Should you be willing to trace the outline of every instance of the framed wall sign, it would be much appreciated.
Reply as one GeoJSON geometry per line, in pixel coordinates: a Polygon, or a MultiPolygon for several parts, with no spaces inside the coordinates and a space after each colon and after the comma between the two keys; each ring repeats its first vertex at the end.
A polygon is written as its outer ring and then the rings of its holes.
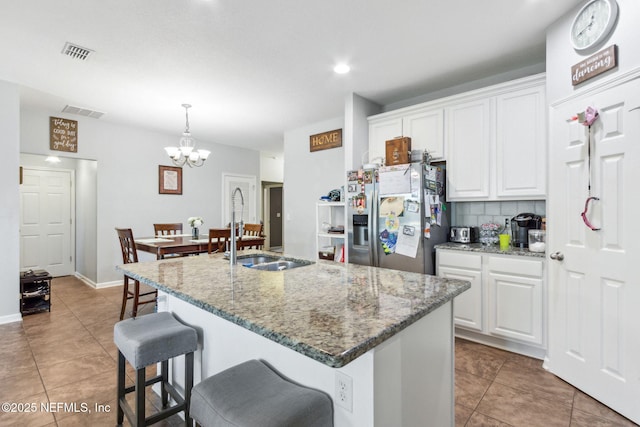
{"type": "Polygon", "coordinates": [[[338,129],[310,136],[310,152],[313,152],[326,149],[341,147],[342,145],[342,129],[338,129]]]}
{"type": "Polygon", "coordinates": [[[52,150],[76,153],[78,148],[78,122],[74,120],[64,119],[65,118],[50,117],[50,149],[52,150]]]}
{"type": "Polygon", "coordinates": [[[173,194],[182,195],[182,168],[178,167],[166,166],[159,165],[159,194],[173,194]]]}
{"type": "Polygon", "coordinates": [[[580,62],[571,67],[571,71],[572,85],[575,86],[601,74],[614,68],[617,66],[617,45],[611,45],[580,62]]]}

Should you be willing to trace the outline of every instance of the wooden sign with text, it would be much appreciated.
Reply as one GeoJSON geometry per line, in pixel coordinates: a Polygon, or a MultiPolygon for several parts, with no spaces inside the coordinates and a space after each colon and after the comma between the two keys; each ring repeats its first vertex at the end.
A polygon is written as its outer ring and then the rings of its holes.
{"type": "Polygon", "coordinates": [[[333,148],[342,147],[342,129],[338,129],[310,136],[310,152],[333,148]]]}
{"type": "Polygon", "coordinates": [[[616,67],[617,63],[617,45],[613,45],[598,52],[581,62],[572,66],[571,71],[572,85],[574,86],[616,67]]]}
{"type": "Polygon", "coordinates": [[[50,117],[50,149],[53,150],[76,153],[78,146],[78,122],[74,120],[64,119],[65,118],[50,117]]]}

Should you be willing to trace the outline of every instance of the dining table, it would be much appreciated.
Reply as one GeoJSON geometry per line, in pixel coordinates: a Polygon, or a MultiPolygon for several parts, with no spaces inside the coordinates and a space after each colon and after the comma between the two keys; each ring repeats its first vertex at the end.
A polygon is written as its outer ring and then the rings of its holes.
{"type": "MultiPolygon", "coordinates": [[[[178,234],[174,235],[166,235],[140,238],[135,240],[137,250],[155,254],[157,259],[163,259],[167,256],[183,255],[183,256],[208,252],[208,246],[209,240],[207,235],[199,235],[196,239],[190,234],[178,234]]],[[[250,247],[262,247],[264,244],[265,236],[251,236],[243,235],[237,239],[237,248],[240,250],[250,247]]],[[[217,249],[217,238],[213,238],[212,242],[217,249]]]]}

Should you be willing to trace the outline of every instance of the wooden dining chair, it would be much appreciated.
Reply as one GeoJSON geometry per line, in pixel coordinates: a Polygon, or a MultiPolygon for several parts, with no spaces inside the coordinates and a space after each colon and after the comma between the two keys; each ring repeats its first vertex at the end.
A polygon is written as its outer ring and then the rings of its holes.
{"type": "Polygon", "coordinates": [[[153,224],[154,228],[154,235],[156,236],[173,235],[182,234],[183,228],[182,223],[160,223],[158,224],[153,224]]]}
{"type": "Polygon", "coordinates": [[[208,246],[208,252],[209,254],[217,252],[224,252],[228,246],[227,242],[231,241],[231,230],[228,228],[216,228],[212,229],[209,229],[208,246]],[[217,239],[217,243],[213,243],[213,239],[217,239]]]}
{"type": "MultiPolygon", "coordinates": [[[[123,320],[127,302],[128,300],[133,299],[132,317],[137,317],[138,306],[154,303],[155,305],[157,298],[157,289],[140,293],[140,282],[124,274],[124,283],[122,304],[120,316],[120,320],[123,320]],[[129,280],[134,280],[134,287],[133,291],[129,289],[129,280]]],[[[137,250],[135,244],[131,228],[115,228],[119,239],[124,264],[133,263],[138,263],[137,250]]]]}
{"type": "MultiPolygon", "coordinates": [[[[254,237],[264,237],[263,232],[263,224],[259,223],[255,224],[248,223],[250,224],[244,224],[243,231],[243,236],[254,237]]],[[[242,247],[247,249],[249,248],[262,249],[263,247],[263,242],[257,243],[253,245],[245,243],[242,247]]]]}

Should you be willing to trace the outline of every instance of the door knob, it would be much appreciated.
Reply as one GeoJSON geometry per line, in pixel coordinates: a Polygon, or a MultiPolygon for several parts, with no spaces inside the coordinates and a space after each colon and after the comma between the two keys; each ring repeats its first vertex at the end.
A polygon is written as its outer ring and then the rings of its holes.
{"type": "Polygon", "coordinates": [[[554,260],[561,261],[564,259],[564,255],[561,252],[557,251],[551,254],[550,253],[550,258],[554,260]]]}

